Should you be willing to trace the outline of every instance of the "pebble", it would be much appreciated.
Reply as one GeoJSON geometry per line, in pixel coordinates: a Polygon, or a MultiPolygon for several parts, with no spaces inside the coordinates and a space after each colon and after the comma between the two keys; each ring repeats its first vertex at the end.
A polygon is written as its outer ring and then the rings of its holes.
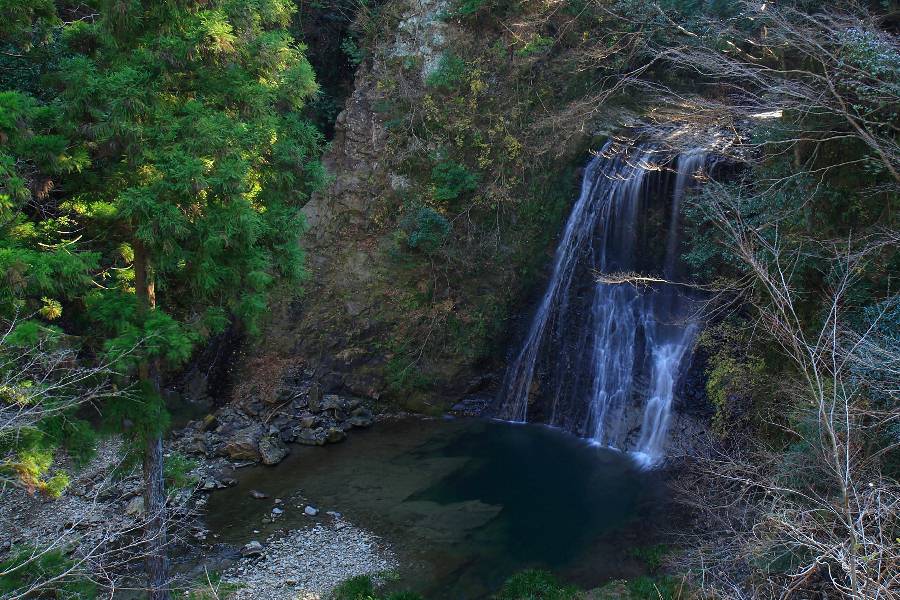
{"type": "Polygon", "coordinates": [[[304,509],[304,513],[309,516],[315,516],[319,513],[318,509],[310,505],[307,505],[304,509]]]}
{"type": "Polygon", "coordinates": [[[316,524],[305,529],[274,535],[263,544],[255,540],[264,556],[245,557],[223,573],[222,582],[236,584],[237,588],[230,600],[295,600],[299,598],[325,598],[337,584],[351,577],[364,574],[377,575],[397,568],[398,564],[394,555],[379,538],[344,521],[336,521],[331,525],[316,524]]]}

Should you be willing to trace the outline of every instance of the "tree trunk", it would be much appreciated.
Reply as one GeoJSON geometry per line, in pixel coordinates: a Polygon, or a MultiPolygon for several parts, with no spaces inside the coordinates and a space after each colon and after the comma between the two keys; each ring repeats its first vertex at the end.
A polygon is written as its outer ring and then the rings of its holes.
{"type": "MultiPolygon", "coordinates": [[[[146,514],[145,535],[146,548],[145,567],[148,579],[148,591],[150,600],[169,600],[167,542],[166,501],[161,431],[148,436],[145,442],[143,465],[144,497],[146,514]]],[[[133,245],[134,251],[135,291],[138,302],[139,311],[144,315],[155,308],[155,289],[146,250],[141,242],[136,240],[133,245]]],[[[158,396],[161,389],[161,376],[158,361],[154,359],[144,359],[139,368],[139,376],[144,386],[158,396]]]]}
{"type": "Polygon", "coordinates": [[[148,580],[149,600],[169,600],[170,596],[168,585],[168,559],[167,555],[166,498],[164,483],[162,442],[160,434],[148,438],[145,443],[145,451],[143,465],[143,472],[145,483],[144,495],[147,519],[145,526],[145,534],[147,545],[145,564],[148,580]]]}

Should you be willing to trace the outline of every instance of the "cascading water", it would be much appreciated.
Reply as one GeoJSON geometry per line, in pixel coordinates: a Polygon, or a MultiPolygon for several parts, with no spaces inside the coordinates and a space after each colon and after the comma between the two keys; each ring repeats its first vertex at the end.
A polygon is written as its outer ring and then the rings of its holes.
{"type": "Polygon", "coordinates": [[[609,142],[586,167],[578,200],[574,205],[555,254],[552,275],[519,353],[508,368],[496,416],[513,421],[536,420],[559,426],[608,446],[632,450],[648,464],[663,456],[676,386],[699,325],[691,321],[692,301],[673,285],[661,284],[640,288],[628,284],[599,283],[597,274],[653,270],[674,278],[677,267],[680,200],[707,162],[707,153],[698,150],[679,155],[674,162],[676,169],[673,183],[669,170],[658,163],[666,157],[650,144],[624,150],[609,142]],[[650,213],[667,214],[669,226],[661,261],[651,239],[662,238],[645,216],[650,213]]]}

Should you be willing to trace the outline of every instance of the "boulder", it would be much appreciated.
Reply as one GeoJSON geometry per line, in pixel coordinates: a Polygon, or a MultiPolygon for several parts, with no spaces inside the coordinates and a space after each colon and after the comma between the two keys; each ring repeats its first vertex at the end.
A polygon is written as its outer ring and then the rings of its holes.
{"type": "Polygon", "coordinates": [[[309,505],[307,505],[304,509],[304,513],[308,516],[316,516],[319,512],[319,510],[313,506],[309,505]]]}
{"type": "Polygon", "coordinates": [[[342,441],[346,437],[346,433],[341,429],[337,427],[331,427],[326,431],[325,436],[327,442],[332,443],[336,443],[342,441]]]}
{"type": "Polygon", "coordinates": [[[318,425],[320,420],[318,416],[313,415],[309,415],[301,418],[299,422],[300,428],[307,429],[314,428],[318,425]]]}
{"type": "Polygon", "coordinates": [[[260,459],[259,443],[262,436],[262,427],[259,425],[252,425],[236,431],[235,431],[226,442],[224,449],[225,453],[231,458],[237,460],[251,460],[256,461],[260,459]]]}
{"type": "MultiPolygon", "coordinates": [[[[323,408],[323,396],[319,393],[315,395],[311,389],[309,396],[308,405],[309,410],[314,413],[322,412],[323,408]]],[[[312,389],[318,389],[317,387],[312,389]]]]}
{"type": "Polygon", "coordinates": [[[352,411],[349,421],[354,427],[370,427],[374,422],[374,417],[371,412],[371,411],[364,407],[358,407],[352,411]]]}
{"type": "Polygon", "coordinates": [[[309,389],[308,394],[308,403],[307,403],[311,411],[313,406],[319,406],[321,403],[323,395],[323,390],[320,384],[312,384],[309,389]]]}
{"type": "Polygon", "coordinates": [[[300,428],[302,429],[296,430],[296,442],[305,445],[324,445],[326,440],[325,430],[319,429],[305,428],[307,429],[300,428]]]}
{"type": "Polygon", "coordinates": [[[199,425],[198,429],[202,432],[211,431],[218,425],[218,421],[216,416],[212,414],[207,414],[202,420],[199,425]]]}
{"type": "Polygon", "coordinates": [[[241,556],[245,558],[258,557],[264,555],[264,548],[262,544],[258,541],[254,540],[246,544],[241,550],[241,556]]]}
{"type": "Polygon", "coordinates": [[[188,452],[196,454],[201,454],[205,455],[209,453],[209,449],[204,438],[199,439],[194,439],[192,443],[188,445],[187,450],[188,452]]]}
{"type": "Polygon", "coordinates": [[[145,507],[144,500],[143,496],[134,496],[127,504],[125,508],[125,514],[129,516],[138,516],[143,515],[145,511],[145,507]]]}
{"type": "Polygon", "coordinates": [[[283,441],[278,437],[269,436],[261,438],[258,445],[258,450],[260,458],[263,464],[269,465],[273,465],[278,463],[288,455],[289,450],[283,441]]]}
{"type": "Polygon", "coordinates": [[[335,394],[324,395],[321,405],[323,411],[331,410],[335,410],[342,409],[345,405],[344,400],[339,396],[335,394]]]}
{"type": "Polygon", "coordinates": [[[295,435],[292,427],[288,425],[283,427],[279,430],[278,435],[281,441],[287,443],[292,443],[295,439],[295,435]]]}

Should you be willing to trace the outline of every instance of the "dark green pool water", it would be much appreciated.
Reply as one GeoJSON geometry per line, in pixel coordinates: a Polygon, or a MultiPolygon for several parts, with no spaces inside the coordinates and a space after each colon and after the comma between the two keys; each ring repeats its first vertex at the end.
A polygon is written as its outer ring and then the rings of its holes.
{"type": "Polygon", "coordinates": [[[628,578],[641,573],[641,564],[628,550],[655,542],[665,507],[664,489],[656,473],[641,471],[627,455],[591,445],[562,432],[540,426],[510,424],[478,420],[430,420],[407,419],[376,424],[371,430],[353,432],[346,442],[328,447],[293,447],[291,455],[277,467],[257,467],[236,471],[241,485],[210,496],[208,525],[221,541],[242,544],[251,539],[261,539],[276,529],[299,528],[312,522],[296,506],[299,493],[324,511],[341,511],[346,519],[383,537],[395,550],[402,563],[400,587],[415,589],[431,598],[480,598],[492,592],[511,574],[528,567],[547,568],[569,581],[588,588],[616,578],[628,578]],[[286,513],[272,525],[262,524],[273,503],[249,498],[251,488],[286,500],[286,513]]]}

